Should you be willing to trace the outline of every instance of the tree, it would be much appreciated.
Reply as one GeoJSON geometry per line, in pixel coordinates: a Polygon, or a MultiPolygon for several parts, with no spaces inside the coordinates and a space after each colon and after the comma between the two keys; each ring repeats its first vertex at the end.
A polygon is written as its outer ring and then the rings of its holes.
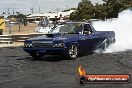
{"type": "Polygon", "coordinates": [[[81,0],[81,1],[78,5],[78,7],[76,11],[71,14],[70,19],[73,20],[80,21],[84,19],[88,20],[89,19],[93,17],[91,17],[94,13],[92,7],[93,9],[93,3],[92,5],[91,1],[87,0],[81,0]]]}
{"type": "Polygon", "coordinates": [[[76,8],[69,8],[71,9],[67,9],[61,12],[66,12],[72,10],[76,10],[76,8]]]}
{"type": "Polygon", "coordinates": [[[104,2],[105,3],[101,4],[96,3],[94,6],[91,2],[92,1],[86,0],[81,0],[81,2],[79,3],[77,8],[75,12],[71,13],[70,18],[70,20],[77,21],[82,21],[84,19],[88,20],[89,19],[94,19],[92,18],[97,19],[113,18],[117,18],[118,17],[118,13],[128,8],[132,8],[132,0],[103,0],[104,2]]]}
{"type": "Polygon", "coordinates": [[[93,7],[94,9],[94,17],[92,18],[97,19],[105,19],[106,15],[107,17],[106,9],[103,5],[96,3],[97,4],[93,7]]]}
{"type": "Polygon", "coordinates": [[[107,12],[107,18],[114,18],[118,17],[118,13],[128,8],[132,7],[132,1],[130,0],[102,0],[106,3],[104,5],[106,6],[107,12]]]}

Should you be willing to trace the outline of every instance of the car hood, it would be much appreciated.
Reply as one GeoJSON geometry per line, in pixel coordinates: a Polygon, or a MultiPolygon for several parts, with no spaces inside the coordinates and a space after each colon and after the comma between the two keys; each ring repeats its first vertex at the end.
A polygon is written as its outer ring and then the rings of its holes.
{"type": "Polygon", "coordinates": [[[29,39],[27,40],[36,41],[64,41],[69,40],[75,38],[79,37],[78,36],[78,34],[46,34],[46,35],[35,37],[29,39]]]}

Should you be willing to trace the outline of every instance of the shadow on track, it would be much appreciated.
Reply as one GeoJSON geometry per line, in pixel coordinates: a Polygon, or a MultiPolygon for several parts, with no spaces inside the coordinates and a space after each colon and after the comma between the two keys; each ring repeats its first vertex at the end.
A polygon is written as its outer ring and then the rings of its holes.
{"type": "Polygon", "coordinates": [[[40,61],[53,62],[57,62],[65,60],[68,60],[66,59],[65,58],[60,56],[56,56],[46,55],[46,56],[41,57],[43,58],[36,59],[38,58],[35,59],[29,56],[30,57],[28,57],[17,59],[15,60],[25,60],[36,61],[40,61]]]}
{"type": "Polygon", "coordinates": [[[18,56],[17,56],[13,55],[15,56],[11,55],[13,56],[6,56],[9,57],[20,57],[18,56]]]}

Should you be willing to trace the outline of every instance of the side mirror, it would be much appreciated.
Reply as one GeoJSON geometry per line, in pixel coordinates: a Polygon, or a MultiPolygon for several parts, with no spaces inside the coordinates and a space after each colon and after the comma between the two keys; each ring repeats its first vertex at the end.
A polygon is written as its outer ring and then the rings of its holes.
{"type": "Polygon", "coordinates": [[[93,32],[90,34],[95,35],[95,33],[93,32]]]}

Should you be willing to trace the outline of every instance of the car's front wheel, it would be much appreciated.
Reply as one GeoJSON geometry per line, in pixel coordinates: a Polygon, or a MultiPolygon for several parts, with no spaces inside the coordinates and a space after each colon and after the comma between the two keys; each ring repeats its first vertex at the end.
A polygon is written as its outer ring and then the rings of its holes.
{"type": "Polygon", "coordinates": [[[73,44],[68,48],[67,53],[67,58],[72,59],[76,59],[78,55],[79,51],[78,46],[77,44],[73,44]]]}

